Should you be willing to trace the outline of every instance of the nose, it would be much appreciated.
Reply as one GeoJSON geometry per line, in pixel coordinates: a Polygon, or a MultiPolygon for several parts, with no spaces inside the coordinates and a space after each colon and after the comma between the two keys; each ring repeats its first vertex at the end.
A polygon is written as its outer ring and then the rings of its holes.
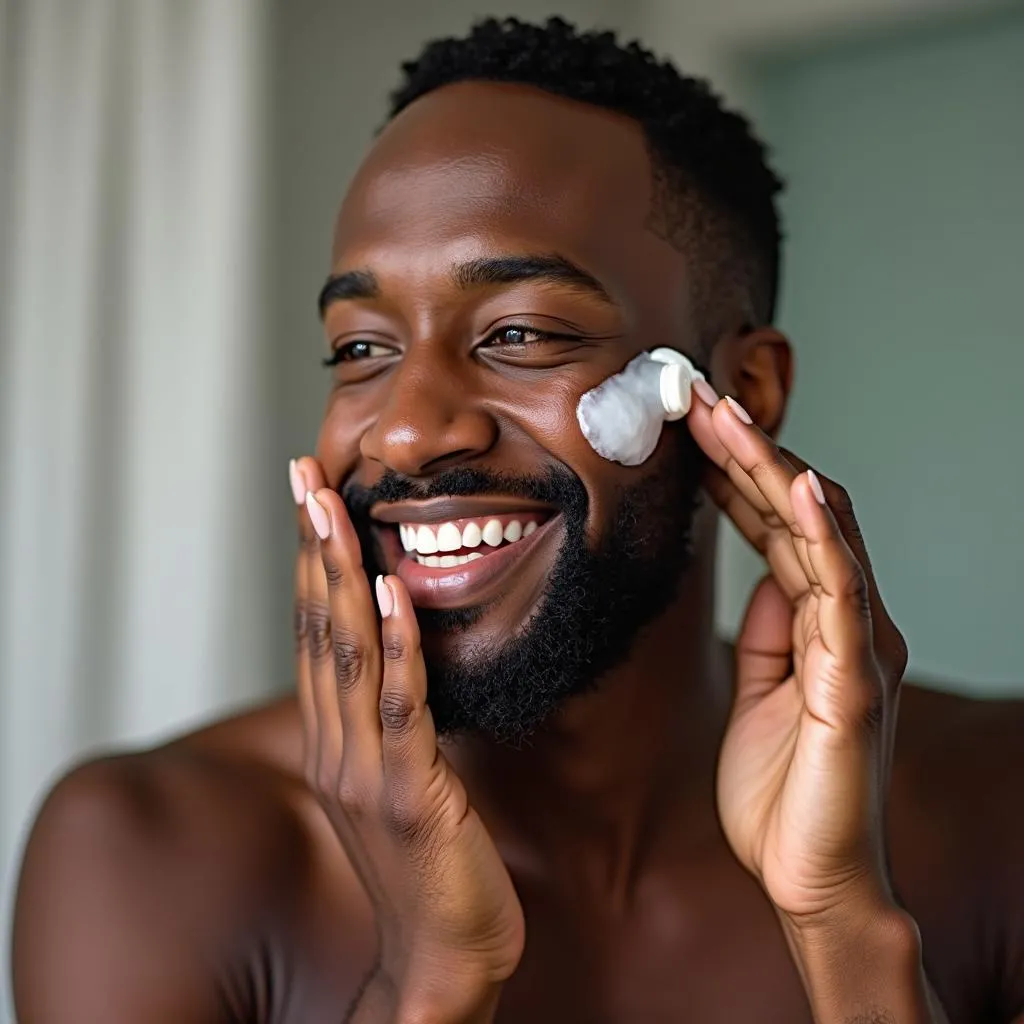
{"type": "Polygon", "coordinates": [[[452,468],[489,451],[497,441],[498,427],[496,421],[479,403],[473,391],[452,366],[408,355],[393,371],[386,401],[374,423],[361,437],[360,452],[365,457],[408,477],[423,476],[452,468]]]}

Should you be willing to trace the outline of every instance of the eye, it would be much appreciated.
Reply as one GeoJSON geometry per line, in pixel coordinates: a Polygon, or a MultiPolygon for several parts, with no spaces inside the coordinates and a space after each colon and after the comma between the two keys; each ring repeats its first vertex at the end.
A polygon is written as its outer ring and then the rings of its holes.
{"type": "Polygon", "coordinates": [[[355,340],[339,346],[334,349],[331,355],[323,360],[323,365],[328,367],[346,363],[359,362],[371,359],[389,356],[395,354],[395,350],[389,346],[366,340],[355,340]]]}
{"type": "Polygon", "coordinates": [[[485,346],[504,345],[520,346],[527,344],[528,340],[536,340],[541,337],[540,333],[517,325],[506,325],[493,332],[484,342],[485,346]]]}
{"type": "Polygon", "coordinates": [[[523,325],[507,324],[496,329],[481,343],[481,347],[493,348],[504,347],[522,348],[540,344],[550,341],[578,341],[579,337],[575,335],[543,331],[523,325]]]}

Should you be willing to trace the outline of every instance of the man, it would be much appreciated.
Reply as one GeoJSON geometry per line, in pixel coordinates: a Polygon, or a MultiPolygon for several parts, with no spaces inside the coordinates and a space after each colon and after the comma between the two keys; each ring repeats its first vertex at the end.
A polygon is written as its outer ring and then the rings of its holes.
{"type": "Polygon", "coordinates": [[[316,454],[289,467],[303,541],[297,563],[297,695],[151,751],[97,761],[75,770],[48,798],[27,849],[15,922],[15,992],[21,1023],[397,1021],[1006,1022],[1024,1018],[1023,705],[979,702],[904,688],[898,732],[895,713],[906,648],[882,603],[845,492],[775,444],[793,375],[789,343],[771,326],[778,268],[777,184],[744,120],[723,111],[707,89],[635,47],[552,20],[544,26],[485,21],[465,39],[434,42],[406,71],[390,118],[352,184],[336,224],[330,276],[321,296],[333,383],[316,454]],[[577,400],[640,353],[662,345],[678,349],[707,371],[686,420],[664,426],[655,454],[635,468],[604,460],[587,445],[575,417],[577,400]],[[714,640],[711,613],[715,522],[720,509],[765,556],[769,572],[754,594],[734,654],[714,640]]]}

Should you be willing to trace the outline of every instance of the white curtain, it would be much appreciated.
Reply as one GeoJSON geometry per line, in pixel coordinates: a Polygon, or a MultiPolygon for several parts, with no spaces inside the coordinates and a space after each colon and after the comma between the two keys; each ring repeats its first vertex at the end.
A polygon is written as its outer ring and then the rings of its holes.
{"type": "Polygon", "coordinates": [[[268,498],[285,486],[263,456],[269,447],[263,264],[266,11],[258,0],[0,0],[0,586],[0,922],[4,939],[0,1021],[11,1014],[8,985],[11,888],[28,820],[44,790],[70,760],[98,746],[155,740],[226,707],[268,693],[268,498]]]}

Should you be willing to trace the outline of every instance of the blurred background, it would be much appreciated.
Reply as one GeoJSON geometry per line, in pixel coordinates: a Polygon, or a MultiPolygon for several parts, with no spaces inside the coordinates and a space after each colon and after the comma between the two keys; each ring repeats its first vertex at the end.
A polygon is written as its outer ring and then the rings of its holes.
{"type": "MultiPolygon", "coordinates": [[[[797,383],[783,441],[851,490],[887,603],[911,643],[911,679],[980,696],[1024,694],[1024,413],[1018,405],[1024,367],[1019,305],[1024,284],[1024,5],[970,0],[594,0],[418,3],[413,0],[0,0],[0,895],[4,969],[0,1021],[9,1013],[6,962],[11,888],[27,823],[47,785],[75,758],[100,747],[150,742],[290,686],[292,520],[286,459],[311,450],[326,392],[315,298],[327,268],[332,219],[344,189],[384,112],[400,63],[435,35],[461,32],[483,14],[562,15],[585,26],[616,28],[705,77],[756,121],[790,187],[783,205],[788,234],[780,323],[797,347],[797,383]]],[[[734,631],[759,565],[728,532],[724,537],[718,612],[723,633],[734,631]]]]}

